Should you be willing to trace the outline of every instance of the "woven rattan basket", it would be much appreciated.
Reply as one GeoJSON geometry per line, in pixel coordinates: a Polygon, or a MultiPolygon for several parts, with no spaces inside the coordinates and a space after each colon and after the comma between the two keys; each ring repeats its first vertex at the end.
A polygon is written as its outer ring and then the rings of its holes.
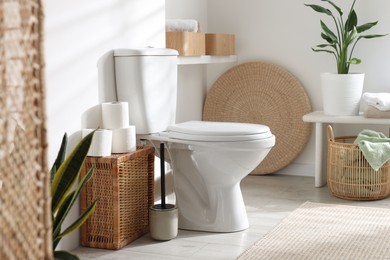
{"type": "Polygon", "coordinates": [[[154,149],[150,147],[138,148],[135,152],[124,154],[119,154],[106,157],[87,157],[82,174],[83,177],[92,166],[95,166],[94,175],[83,190],[81,194],[81,210],[84,210],[93,200],[98,199],[98,203],[95,211],[81,228],[81,245],[89,247],[111,249],[119,249],[140,237],[149,231],[149,207],[153,205],[154,165],[154,149]]]}
{"type": "Polygon", "coordinates": [[[357,136],[352,136],[334,137],[332,126],[328,126],[328,151],[327,174],[328,187],[332,194],[343,199],[356,200],[373,200],[382,199],[390,195],[390,162],[385,163],[378,171],[374,171],[364,157],[358,146],[353,143],[357,136]]]}

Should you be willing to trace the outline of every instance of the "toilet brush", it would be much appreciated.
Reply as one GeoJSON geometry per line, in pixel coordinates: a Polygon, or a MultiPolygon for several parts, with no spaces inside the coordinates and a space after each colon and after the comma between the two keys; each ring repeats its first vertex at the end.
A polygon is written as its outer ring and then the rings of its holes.
{"type": "Polygon", "coordinates": [[[162,209],[166,209],[165,196],[165,164],[164,147],[164,143],[160,143],[160,168],[161,192],[161,207],[162,209]]]}
{"type": "Polygon", "coordinates": [[[163,141],[160,145],[160,169],[161,177],[160,175],[161,189],[161,204],[157,204],[153,206],[149,209],[149,214],[150,234],[153,239],[165,241],[176,237],[178,230],[178,210],[176,206],[172,204],[166,204],[165,197],[165,175],[164,144],[163,141]]]}

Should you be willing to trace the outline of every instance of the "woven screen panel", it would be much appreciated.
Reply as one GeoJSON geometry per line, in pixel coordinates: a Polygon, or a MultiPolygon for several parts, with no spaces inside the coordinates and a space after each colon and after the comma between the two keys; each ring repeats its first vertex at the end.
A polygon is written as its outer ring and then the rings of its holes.
{"type": "Polygon", "coordinates": [[[0,259],[52,259],[50,199],[50,178],[47,168],[47,143],[46,139],[44,103],[45,102],[42,48],[43,7],[40,0],[1,0],[0,6],[0,126],[0,259]]]}

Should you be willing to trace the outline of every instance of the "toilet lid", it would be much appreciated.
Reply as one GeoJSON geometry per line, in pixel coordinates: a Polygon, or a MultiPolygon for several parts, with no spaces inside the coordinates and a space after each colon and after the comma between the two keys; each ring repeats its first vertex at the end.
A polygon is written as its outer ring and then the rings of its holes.
{"type": "Polygon", "coordinates": [[[244,141],[265,139],[273,136],[268,126],[257,124],[243,123],[196,121],[187,122],[176,124],[168,127],[168,136],[171,138],[186,140],[201,141],[244,141]]]}

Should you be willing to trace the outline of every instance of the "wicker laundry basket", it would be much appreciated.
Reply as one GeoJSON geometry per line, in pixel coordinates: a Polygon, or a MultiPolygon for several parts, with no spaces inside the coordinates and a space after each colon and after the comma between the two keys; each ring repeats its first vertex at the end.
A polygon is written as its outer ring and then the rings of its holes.
{"type": "Polygon", "coordinates": [[[154,148],[150,147],[138,147],[137,151],[124,154],[114,154],[108,157],[87,157],[82,174],[83,177],[91,167],[95,166],[95,168],[93,176],[81,193],[81,211],[85,210],[90,203],[98,198],[98,202],[94,212],[86,222],[81,226],[81,245],[89,247],[109,249],[119,249],[145,234],[149,231],[149,207],[153,205],[154,199],[153,191],[154,181],[154,148]]]}
{"type": "Polygon", "coordinates": [[[328,150],[327,175],[328,187],[332,194],[343,199],[356,200],[372,200],[383,199],[390,195],[390,162],[386,162],[378,171],[374,171],[364,157],[358,146],[353,143],[357,136],[352,136],[334,137],[333,128],[329,125],[327,130],[328,138],[328,150]]]}

